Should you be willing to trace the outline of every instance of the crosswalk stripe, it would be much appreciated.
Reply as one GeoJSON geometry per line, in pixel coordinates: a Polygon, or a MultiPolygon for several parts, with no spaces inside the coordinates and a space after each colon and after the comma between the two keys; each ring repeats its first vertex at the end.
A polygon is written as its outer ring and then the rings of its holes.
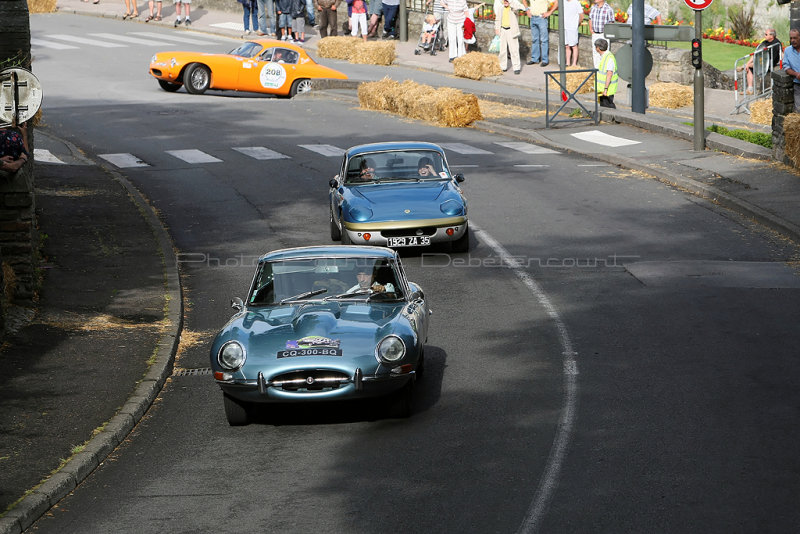
{"type": "Polygon", "coordinates": [[[589,131],[570,134],[576,138],[585,141],[609,147],[619,147],[637,144],[641,142],[627,139],[607,134],[597,130],[591,130],[589,131]]]}
{"type": "Polygon", "coordinates": [[[560,152],[547,148],[524,142],[495,142],[495,144],[528,154],[560,154],[560,152]]]}
{"type": "Polygon", "coordinates": [[[234,150],[258,160],[284,159],[288,159],[289,156],[276,152],[265,147],[233,147],[234,150]]]}
{"type": "Polygon", "coordinates": [[[465,144],[461,143],[440,143],[440,146],[445,149],[461,154],[492,154],[492,152],[488,151],[465,144]]]}
{"type": "Polygon", "coordinates": [[[165,151],[169,154],[188,163],[194,164],[203,163],[214,163],[223,161],[197,149],[187,149],[183,150],[175,150],[165,151]]]}
{"type": "Polygon", "coordinates": [[[342,156],[346,151],[333,145],[321,144],[310,144],[308,145],[299,145],[300,147],[319,154],[325,156],[334,157],[338,156],[342,156]]]}
{"type": "Polygon", "coordinates": [[[59,159],[55,156],[48,150],[44,149],[34,148],[34,160],[38,163],[47,163],[64,164],[64,162],[59,159]]]}
{"type": "Polygon", "coordinates": [[[128,43],[135,44],[150,45],[161,46],[169,44],[167,41],[161,41],[153,39],[144,39],[123,35],[108,33],[92,33],[91,36],[106,39],[128,43]]]}
{"type": "Polygon", "coordinates": [[[244,31],[243,23],[227,22],[222,23],[216,23],[210,24],[210,26],[225,29],[236,31],[244,31]]]}
{"type": "Polygon", "coordinates": [[[64,34],[48,34],[48,38],[71,42],[96,46],[103,48],[113,48],[126,47],[127,45],[102,41],[64,34]]]}
{"type": "MultiPolygon", "coordinates": [[[[178,36],[168,35],[152,32],[128,32],[129,35],[136,35],[161,40],[173,42],[185,43],[203,45],[208,45],[210,41],[178,36]]],[[[225,38],[225,40],[230,40],[230,38],[225,38]]]]}
{"type": "Polygon", "coordinates": [[[148,167],[149,165],[130,153],[117,153],[115,154],[100,154],[99,157],[120,168],[148,167]]]}
{"type": "Polygon", "coordinates": [[[31,38],[30,42],[31,42],[32,47],[36,47],[49,48],[59,50],[78,49],[79,47],[74,46],[56,42],[54,42],[36,38],[31,38]]]}

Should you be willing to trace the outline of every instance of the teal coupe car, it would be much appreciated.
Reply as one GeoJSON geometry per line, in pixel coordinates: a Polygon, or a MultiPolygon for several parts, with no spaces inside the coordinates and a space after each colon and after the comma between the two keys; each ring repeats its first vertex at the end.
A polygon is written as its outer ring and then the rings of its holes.
{"type": "Polygon", "coordinates": [[[449,245],[454,252],[465,252],[469,250],[470,241],[467,214],[467,202],[460,185],[464,180],[463,174],[451,174],[443,149],[436,144],[423,142],[387,142],[355,146],[345,152],[338,174],[329,182],[330,218],[330,232],[332,240],[347,244],[376,245],[394,248],[407,247],[426,247],[438,244],[449,245]]]}
{"type": "Polygon", "coordinates": [[[422,288],[407,280],[397,252],[383,247],[343,246],[321,246],[278,250],[260,257],[247,299],[233,298],[232,307],[238,310],[216,336],[212,344],[210,358],[214,379],[222,390],[225,412],[230,426],[247,424],[257,406],[327,401],[385,396],[389,415],[404,417],[411,415],[414,383],[424,369],[424,352],[430,313],[422,288]]]}

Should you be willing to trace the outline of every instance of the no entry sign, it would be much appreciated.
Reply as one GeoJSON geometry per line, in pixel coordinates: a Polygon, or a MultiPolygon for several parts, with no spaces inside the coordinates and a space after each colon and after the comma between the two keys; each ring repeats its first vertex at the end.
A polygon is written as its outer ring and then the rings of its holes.
{"type": "Polygon", "coordinates": [[[688,7],[694,10],[702,10],[710,6],[713,0],[684,0],[688,7]]]}

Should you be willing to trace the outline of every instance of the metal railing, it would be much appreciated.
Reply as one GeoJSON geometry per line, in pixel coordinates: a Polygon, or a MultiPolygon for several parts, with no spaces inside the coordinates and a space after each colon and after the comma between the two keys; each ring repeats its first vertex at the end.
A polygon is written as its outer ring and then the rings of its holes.
{"type": "Polygon", "coordinates": [[[546,79],[545,102],[546,118],[546,128],[550,128],[555,123],[592,121],[596,126],[599,122],[599,112],[597,92],[595,89],[596,83],[597,69],[575,69],[567,71],[545,71],[546,79]],[[592,94],[594,102],[594,111],[590,112],[581,101],[576,98],[577,93],[591,80],[592,82],[592,94]],[[584,111],[588,117],[557,119],[556,118],[565,108],[569,102],[575,102],[580,110],[584,111]],[[581,73],[587,73],[586,77],[581,81],[573,91],[569,91],[568,87],[561,83],[561,77],[567,73],[573,75],[581,73]],[[550,109],[550,82],[551,78],[556,85],[556,91],[560,96],[562,103],[551,116],[550,109]]]}
{"type": "Polygon", "coordinates": [[[765,47],[760,44],[753,53],[738,58],[734,64],[734,109],[730,114],[735,114],[743,112],[750,113],[749,105],[755,101],[772,95],[773,84],[771,74],[775,67],[780,68],[782,64],[783,51],[778,41],[773,44],[765,47]],[[776,66],[773,62],[773,55],[776,46],[781,59],[776,66]],[[747,75],[752,69],[752,86],[748,86],[747,75]],[[752,67],[748,68],[749,63],[752,58],[752,67]]]}

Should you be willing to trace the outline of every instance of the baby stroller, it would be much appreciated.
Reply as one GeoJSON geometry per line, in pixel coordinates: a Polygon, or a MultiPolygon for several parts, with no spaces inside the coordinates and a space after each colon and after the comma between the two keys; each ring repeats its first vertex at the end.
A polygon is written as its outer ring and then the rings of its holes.
{"type": "Polygon", "coordinates": [[[423,18],[423,28],[420,34],[417,46],[414,51],[414,55],[419,55],[424,52],[429,52],[432,56],[436,55],[437,48],[440,52],[445,49],[443,31],[441,19],[432,13],[428,13],[427,8],[423,18]],[[424,38],[429,31],[432,32],[433,37],[430,41],[426,43],[424,38]]]}

